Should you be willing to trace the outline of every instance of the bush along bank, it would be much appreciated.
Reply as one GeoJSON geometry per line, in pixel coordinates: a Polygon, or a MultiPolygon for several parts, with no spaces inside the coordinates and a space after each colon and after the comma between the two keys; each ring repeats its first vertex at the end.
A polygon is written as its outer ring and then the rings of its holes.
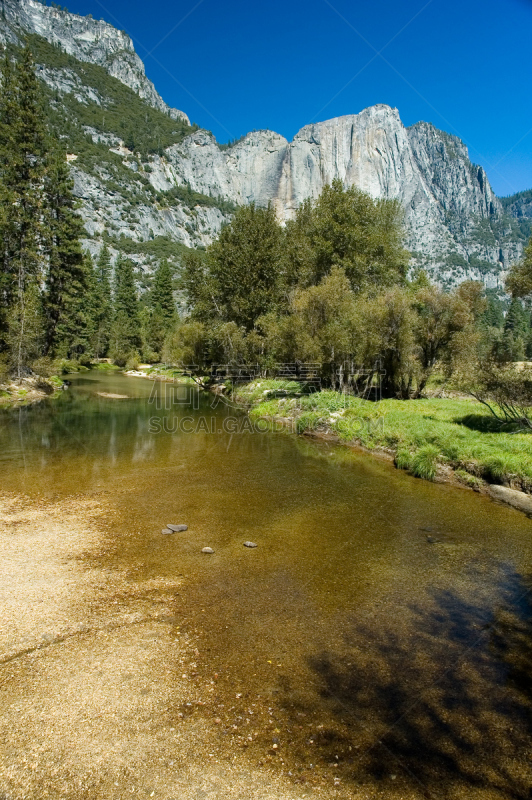
{"type": "Polygon", "coordinates": [[[285,420],[297,433],[333,437],[341,443],[361,446],[367,450],[393,458],[396,466],[426,480],[451,480],[478,490],[490,484],[495,484],[532,495],[532,439],[530,434],[505,432],[484,406],[473,399],[436,399],[404,400],[388,399],[374,402],[328,390],[305,395],[294,390],[302,387],[288,385],[283,381],[256,381],[238,389],[235,398],[239,403],[247,405],[252,419],[285,420]]]}
{"type": "Polygon", "coordinates": [[[6,380],[0,383],[0,407],[11,407],[17,405],[26,405],[34,403],[59,393],[65,386],[64,380],[57,376],[45,377],[32,373],[28,371],[28,374],[16,380],[6,380]]]}

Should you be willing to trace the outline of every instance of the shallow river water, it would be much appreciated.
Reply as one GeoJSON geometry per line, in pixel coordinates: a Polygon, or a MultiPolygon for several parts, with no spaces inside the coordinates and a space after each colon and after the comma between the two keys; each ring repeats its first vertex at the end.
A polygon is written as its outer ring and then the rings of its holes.
{"type": "Polygon", "coordinates": [[[103,491],[117,512],[106,551],[109,564],[128,570],[130,582],[158,577],[183,578],[183,590],[175,598],[175,614],[182,630],[189,630],[204,643],[197,674],[216,673],[227,700],[219,712],[224,723],[239,712],[237,694],[250,712],[260,706],[270,717],[272,753],[295,776],[333,768],[344,786],[436,797],[532,798],[531,742],[532,716],[532,520],[471,491],[419,481],[374,458],[283,432],[252,432],[241,412],[186,388],[179,390],[170,409],[158,408],[150,381],[113,374],[89,373],[72,377],[72,386],[60,398],[2,414],[0,428],[0,485],[5,491],[52,499],[103,491]],[[186,534],[160,535],[166,522],[189,524],[186,534]],[[127,400],[100,396],[98,392],[127,395],[127,400]],[[253,550],[242,546],[249,539],[258,545],[253,550]],[[213,547],[214,555],[201,554],[204,546],[213,547]]]}

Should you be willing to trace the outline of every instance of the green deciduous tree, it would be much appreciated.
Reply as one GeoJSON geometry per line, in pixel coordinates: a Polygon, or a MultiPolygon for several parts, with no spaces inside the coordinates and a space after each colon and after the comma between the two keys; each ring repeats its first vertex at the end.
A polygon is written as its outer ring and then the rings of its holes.
{"type": "Polygon", "coordinates": [[[330,186],[326,186],[316,203],[304,202],[297,213],[295,222],[287,226],[287,236],[293,240],[288,248],[289,264],[286,269],[288,277],[304,284],[316,284],[335,266],[343,268],[355,292],[380,288],[404,281],[408,267],[409,255],[403,248],[403,209],[398,201],[381,199],[375,200],[355,186],[344,190],[341,180],[337,179],[330,186]]]}
{"type": "Polygon", "coordinates": [[[282,294],[282,247],[285,234],[276,219],[273,208],[260,208],[252,204],[238,210],[230,224],[223,228],[219,238],[208,248],[204,266],[200,258],[192,257],[185,263],[185,279],[191,301],[197,301],[199,315],[223,322],[232,322],[248,331],[252,330],[258,317],[276,307],[282,294]]]}
{"type": "Polygon", "coordinates": [[[506,282],[506,287],[513,297],[519,297],[521,298],[532,295],[532,237],[526,247],[521,261],[511,267],[506,282]]]}

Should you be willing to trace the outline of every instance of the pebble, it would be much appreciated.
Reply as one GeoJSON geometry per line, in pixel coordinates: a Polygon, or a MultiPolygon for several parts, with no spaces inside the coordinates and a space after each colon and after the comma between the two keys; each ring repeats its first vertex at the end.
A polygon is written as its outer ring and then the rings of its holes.
{"type": "Polygon", "coordinates": [[[244,541],[244,546],[250,548],[256,548],[257,546],[257,544],[255,543],[250,541],[246,541],[245,543],[244,541]]]}
{"type": "Polygon", "coordinates": [[[434,544],[432,543],[437,543],[438,540],[431,536],[427,536],[426,538],[428,543],[434,544]]]}
{"type": "Polygon", "coordinates": [[[171,530],[173,532],[183,532],[188,530],[188,526],[183,524],[176,525],[174,524],[167,524],[167,528],[171,530]]]}
{"type": "Polygon", "coordinates": [[[163,528],[161,532],[162,534],[166,535],[173,534],[174,532],[174,531],[168,528],[163,528]]]}
{"type": "Polygon", "coordinates": [[[215,551],[211,548],[209,547],[205,547],[202,549],[202,553],[207,554],[213,554],[214,552],[215,551]]]}

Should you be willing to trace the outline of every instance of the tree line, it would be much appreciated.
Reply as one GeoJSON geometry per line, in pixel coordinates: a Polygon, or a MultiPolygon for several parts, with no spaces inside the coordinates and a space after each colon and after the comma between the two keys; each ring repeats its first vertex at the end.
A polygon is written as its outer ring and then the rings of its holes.
{"type": "Polygon", "coordinates": [[[187,363],[206,373],[213,364],[256,364],[266,374],[274,374],[276,365],[303,361],[318,364],[322,385],[349,391],[349,375],[366,374],[366,389],[379,373],[383,396],[405,399],[421,397],[431,382],[475,395],[503,420],[529,420],[532,403],[531,369],[515,363],[532,357],[532,242],[526,248],[524,258],[510,270],[506,287],[511,299],[508,307],[492,292],[487,292],[480,282],[466,281],[448,293],[430,282],[424,272],[409,273],[409,254],[403,246],[405,235],[402,206],[395,200],[374,199],[355,187],[346,189],[335,179],[315,202],[308,200],[299,207],[294,220],[281,227],[272,208],[250,206],[238,209],[232,221],[205,252],[192,252],[184,257],[183,284],[189,303],[189,317],[179,321],[162,350],[169,361],[187,363]]]}
{"type": "Polygon", "coordinates": [[[420,397],[437,366],[449,377],[479,326],[486,307],[481,284],[467,281],[449,294],[429,282],[423,271],[409,277],[410,254],[404,248],[403,210],[397,200],[374,199],[355,187],[346,188],[336,179],[315,202],[308,200],[299,207],[294,220],[281,227],[272,207],[262,208],[252,205],[238,209],[233,219],[204,253],[197,251],[184,256],[183,283],[190,309],[189,318],[180,321],[163,348],[167,359],[196,365],[206,371],[211,363],[257,363],[264,373],[275,372],[275,364],[300,361],[318,363],[321,383],[345,391],[350,375],[364,371],[370,383],[378,371],[382,376],[384,395],[402,398],[420,397]]]}
{"type": "Polygon", "coordinates": [[[151,289],[140,303],[137,291],[133,263],[119,254],[113,269],[109,249],[104,245],[95,264],[89,252],[83,252],[80,240],[84,232],[63,143],[49,132],[46,125],[41,92],[31,51],[27,48],[16,63],[6,55],[1,65],[0,128],[0,371],[21,377],[32,367],[39,369],[56,359],[89,359],[110,356],[123,365],[130,359],[140,357],[140,351],[151,358],[158,358],[166,332],[175,319],[171,268],[166,260],[159,263],[151,289]]]}

